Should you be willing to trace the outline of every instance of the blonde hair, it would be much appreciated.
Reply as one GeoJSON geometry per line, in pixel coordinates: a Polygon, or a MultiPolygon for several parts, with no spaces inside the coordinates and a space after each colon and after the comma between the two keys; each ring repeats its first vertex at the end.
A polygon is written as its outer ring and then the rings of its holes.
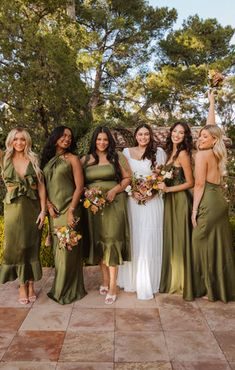
{"type": "Polygon", "coordinates": [[[207,125],[201,129],[199,133],[199,138],[203,130],[207,130],[211,136],[215,139],[215,144],[214,144],[212,149],[218,163],[218,167],[220,172],[221,177],[225,176],[227,171],[226,172],[227,156],[227,152],[223,139],[223,133],[221,129],[216,125],[207,125]]]}
{"type": "Polygon", "coordinates": [[[39,163],[37,155],[33,152],[31,148],[32,146],[32,141],[28,131],[23,128],[19,127],[18,127],[11,130],[8,135],[5,142],[6,148],[4,157],[3,162],[3,167],[5,167],[6,163],[7,160],[12,158],[14,153],[13,143],[15,136],[17,133],[21,133],[24,137],[26,143],[24,151],[24,156],[31,162],[36,173],[36,175],[40,183],[42,180],[42,172],[40,168],[39,167],[39,163]]]}

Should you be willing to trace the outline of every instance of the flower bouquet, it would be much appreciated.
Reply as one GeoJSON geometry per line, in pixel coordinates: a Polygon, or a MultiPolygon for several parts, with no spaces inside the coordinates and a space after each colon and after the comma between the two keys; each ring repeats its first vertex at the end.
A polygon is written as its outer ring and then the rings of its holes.
{"type": "Polygon", "coordinates": [[[218,92],[222,87],[224,79],[224,76],[219,72],[212,69],[208,71],[208,75],[209,87],[216,95],[218,92]]]}
{"type": "Polygon", "coordinates": [[[162,182],[167,178],[172,178],[172,171],[168,171],[168,172],[163,169],[159,169],[158,171],[154,172],[150,175],[145,177],[140,175],[138,177],[135,173],[132,177],[132,181],[130,186],[129,184],[125,190],[129,196],[136,200],[139,205],[145,205],[147,200],[148,200],[152,197],[157,194],[161,194],[161,190],[158,188],[158,184],[162,182]]]}
{"type": "MultiPolygon", "coordinates": [[[[66,226],[56,227],[54,228],[54,232],[58,239],[59,243],[59,245],[58,243],[60,249],[66,249],[70,251],[78,244],[78,242],[82,237],[78,232],[69,226],[68,225],[66,226]]],[[[76,225],[79,221],[79,220],[78,218],[76,221],[76,225]]]]}
{"type": "Polygon", "coordinates": [[[96,214],[99,210],[103,210],[107,204],[105,193],[102,189],[93,187],[95,188],[87,189],[86,189],[84,194],[85,198],[85,199],[83,202],[83,206],[88,209],[89,208],[93,214],[96,214]]]}

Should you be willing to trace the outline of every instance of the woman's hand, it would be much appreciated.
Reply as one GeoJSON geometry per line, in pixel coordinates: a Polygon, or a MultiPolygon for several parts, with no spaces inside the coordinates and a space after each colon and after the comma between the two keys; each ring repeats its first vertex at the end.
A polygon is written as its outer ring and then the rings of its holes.
{"type": "Polygon", "coordinates": [[[197,213],[196,212],[192,212],[191,220],[192,222],[193,228],[197,227],[197,220],[196,222],[197,213]]]}
{"type": "Polygon", "coordinates": [[[76,225],[76,221],[74,217],[73,211],[74,210],[69,208],[68,210],[67,217],[67,222],[68,226],[72,228],[76,225]]]}
{"type": "Polygon", "coordinates": [[[38,229],[41,229],[43,227],[46,214],[46,213],[45,211],[41,211],[39,215],[38,216],[37,221],[36,219],[36,224],[38,224],[38,229]]]}
{"type": "Polygon", "coordinates": [[[213,90],[208,90],[208,94],[207,92],[209,102],[210,104],[214,104],[215,100],[215,99],[214,95],[213,90]]]}
{"type": "Polygon", "coordinates": [[[51,205],[52,206],[48,206],[48,210],[49,214],[52,218],[57,218],[59,214],[58,210],[53,206],[51,205]]]}
{"type": "Polygon", "coordinates": [[[163,191],[164,192],[168,192],[168,188],[164,182],[162,182],[158,184],[158,189],[163,191]]]}
{"type": "Polygon", "coordinates": [[[115,189],[113,189],[109,190],[106,194],[106,199],[109,201],[107,202],[112,202],[115,198],[117,193],[115,189]]]}

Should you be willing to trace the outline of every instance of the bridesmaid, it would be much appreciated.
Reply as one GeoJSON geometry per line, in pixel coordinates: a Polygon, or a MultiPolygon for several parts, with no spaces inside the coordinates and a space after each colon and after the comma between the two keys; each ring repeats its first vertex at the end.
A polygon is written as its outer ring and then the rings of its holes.
{"type": "Polygon", "coordinates": [[[111,304],[115,302],[117,295],[117,279],[118,265],[130,260],[129,224],[128,223],[125,188],[129,185],[131,178],[131,173],[126,160],[123,154],[115,152],[115,143],[110,131],[107,127],[97,127],[92,136],[89,154],[81,159],[84,167],[86,187],[91,188],[97,187],[106,190],[106,199],[110,204],[101,212],[94,214],[88,209],[88,226],[90,242],[90,248],[88,260],[88,264],[99,264],[102,272],[102,284],[100,287],[100,295],[106,295],[105,304],[111,304]]]}
{"type": "Polygon", "coordinates": [[[31,149],[32,142],[29,134],[24,128],[15,128],[9,132],[6,141],[6,152],[0,151],[2,174],[7,191],[4,202],[4,248],[3,263],[0,269],[0,282],[3,283],[19,278],[19,304],[25,304],[36,301],[36,295],[34,289],[34,281],[41,279],[42,275],[42,271],[39,256],[39,251],[41,240],[41,234],[40,230],[44,223],[46,203],[46,196],[42,173],[38,164],[38,159],[36,155],[31,149]]]}
{"type": "MultiPolygon", "coordinates": [[[[153,294],[159,291],[162,257],[163,233],[163,213],[164,209],[162,196],[156,196],[149,198],[145,205],[140,205],[133,197],[128,197],[128,214],[130,223],[132,255],[132,261],[120,266],[118,276],[118,285],[126,291],[137,292],[137,298],[145,300],[153,298],[153,294]]],[[[134,135],[136,146],[132,148],[125,148],[123,153],[127,158],[132,171],[138,176],[142,176],[146,177],[152,174],[156,166],[165,164],[166,155],[163,149],[159,148],[155,148],[153,133],[151,127],[145,124],[141,124],[136,129],[134,135]]]]}
{"type": "Polygon", "coordinates": [[[220,128],[215,125],[214,98],[213,94],[209,93],[210,107],[206,126],[199,132],[198,149],[195,160],[195,178],[194,197],[192,217],[193,228],[192,241],[193,272],[194,290],[194,297],[200,297],[206,295],[210,301],[220,300],[224,302],[235,300],[235,254],[232,245],[232,239],[228,216],[228,205],[222,194],[221,185],[222,179],[226,171],[226,161],[227,155],[225,146],[222,137],[222,132],[220,128]]]}
{"type": "MultiPolygon", "coordinates": [[[[83,191],[83,177],[82,168],[78,157],[73,154],[76,147],[74,137],[71,129],[65,126],[59,126],[53,130],[43,151],[42,158],[42,166],[45,178],[46,188],[48,197],[47,202],[49,214],[49,221],[50,227],[53,233],[55,227],[59,227],[67,225],[78,230],[80,224],[76,225],[75,219],[81,215],[81,208],[79,205],[80,197],[83,191]]],[[[84,288],[83,277],[83,268],[81,243],[73,247],[72,251],[59,248],[57,236],[53,234],[53,245],[55,260],[55,277],[52,288],[48,294],[49,297],[61,304],[68,304],[76,300],[83,298],[86,293],[84,288]]]]}
{"type": "Polygon", "coordinates": [[[165,193],[164,212],[163,249],[163,256],[160,289],[161,293],[181,293],[185,299],[190,300],[192,297],[191,258],[191,225],[190,218],[192,206],[192,198],[189,190],[193,185],[193,178],[191,162],[191,152],[193,144],[191,132],[189,126],[185,123],[177,122],[171,128],[166,143],[167,162],[166,171],[172,171],[173,177],[159,186],[165,193]]]}

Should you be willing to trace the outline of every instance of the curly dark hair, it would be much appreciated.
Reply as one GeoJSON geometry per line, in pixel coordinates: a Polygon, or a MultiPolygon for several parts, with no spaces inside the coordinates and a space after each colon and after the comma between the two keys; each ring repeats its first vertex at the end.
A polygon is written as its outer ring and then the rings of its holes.
{"type": "Polygon", "coordinates": [[[168,135],[166,141],[166,149],[165,149],[167,156],[167,161],[168,161],[172,153],[173,149],[173,143],[171,138],[172,134],[172,132],[175,128],[176,126],[180,125],[184,130],[185,135],[183,141],[177,145],[177,150],[175,156],[173,157],[173,161],[176,160],[182,150],[185,150],[189,155],[191,159],[192,155],[193,143],[192,134],[190,128],[187,123],[183,122],[175,122],[171,127],[168,135]]]}
{"type": "Polygon", "coordinates": [[[71,133],[71,145],[64,151],[67,153],[74,153],[76,149],[76,144],[72,129],[66,126],[58,126],[53,130],[46,143],[43,149],[41,161],[41,168],[43,169],[50,159],[54,157],[56,153],[56,142],[63,136],[65,129],[68,129],[71,133]]]}
{"type": "Polygon", "coordinates": [[[134,132],[135,145],[138,146],[138,143],[136,139],[136,136],[138,132],[141,128],[146,128],[149,132],[150,136],[150,140],[141,158],[144,159],[146,158],[150,160],[151,162],[151,166],[152,170],[155,166],[156,164],[156,156],[157,144],[154,139],[154,135],[151,126],[145,123],[141,123],[143,124],[138,125],[134,132]]]}
{"type": "Polygon", "coordinates": [[[91,165],[100,163],[99,162],[99,157],[96,151],[96,142],[97,138],[100,133],[105,133],[107,136],[109,145],[108,145],[106,157],[109,162],[114,165],[116,178],[118,182],[121,182],[122,178],[121,167],[120,169],[119,158],[117,152],[115,151],[115,147],[116,145],[110,130],[108,127],[102,126],[98,126],[95,130],[92,136],[89,150],[88,154],[90,154],[94,157],[95,161],[95,162],[91,164],[91,165]]]}

